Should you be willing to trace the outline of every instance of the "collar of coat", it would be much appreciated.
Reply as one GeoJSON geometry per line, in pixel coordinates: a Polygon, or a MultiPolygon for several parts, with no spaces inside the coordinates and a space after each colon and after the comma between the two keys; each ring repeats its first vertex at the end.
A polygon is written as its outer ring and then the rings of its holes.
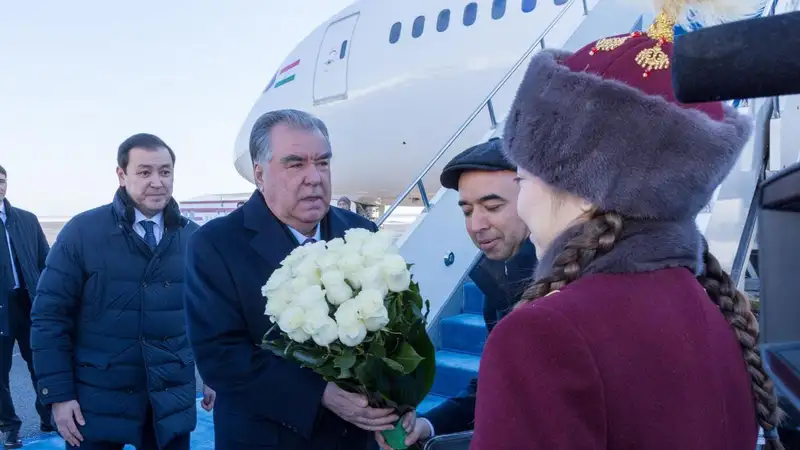
{"type": "MultiPolygon", "coordinates": [[[[135,204],[125,189],[120,186],[115,195],[112,204],[115,213],[121,221],[128,223],[129,225],[133,225],[135,221],[135,204]]],[[[164,222],[165,228],[170,229],[185,227],[189,220],[181,216],[178,203],[171,197],[163,212],[164,222]]]]}

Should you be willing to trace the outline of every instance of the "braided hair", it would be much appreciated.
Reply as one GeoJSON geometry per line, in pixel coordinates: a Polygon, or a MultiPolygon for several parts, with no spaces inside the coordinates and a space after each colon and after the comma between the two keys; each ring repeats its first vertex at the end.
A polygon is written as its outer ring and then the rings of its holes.
{"type": "MultiPolygon", "coordinates": [[[[751,381],[751,385],[755,403],[755,413],[759,424],[765,432],[766,442],[763,450],[785,450],[778,438],[777,430],[782,414],[780,410],[774,384],[765,372],[761,357],[757,347],[758,335],[758,323],[751,310],[748,298],[738,290],[734,281],[722,268],[718,260],[705,248],[703,256],[705,270],[698,278],[711,299],[718,307],[732,328],[739,342],[751,381]]],[[[623,227],[623,220],[619,214],[611,212],[595,212],[584,224],[581,233],[570,240],[560,254],[556,256],[550,274],[536,281],[527,288],[516,307],[532,302],[564,287],[579,278],[583,269],[600,254],[608,252],[620,237],[623,227]]]]}

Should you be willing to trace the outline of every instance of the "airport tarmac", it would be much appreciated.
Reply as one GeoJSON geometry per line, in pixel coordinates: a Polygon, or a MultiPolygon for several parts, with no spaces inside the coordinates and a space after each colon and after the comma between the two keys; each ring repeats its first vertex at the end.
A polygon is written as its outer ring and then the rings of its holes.
{"type": "MultiPolygon", "coordinates": [[[[22,358],[17,347],[15,349],[10,377],[10,388],[16,411],[23,423],[21,430],[21,435],[23,439],[32,437],[41,434],[39,431],[39,418],[35,408],[35,395],[26,363],[22,358]]],[[[202,392],[202,383],[196,373],[197,385],[197,393],[202,392]]]]}

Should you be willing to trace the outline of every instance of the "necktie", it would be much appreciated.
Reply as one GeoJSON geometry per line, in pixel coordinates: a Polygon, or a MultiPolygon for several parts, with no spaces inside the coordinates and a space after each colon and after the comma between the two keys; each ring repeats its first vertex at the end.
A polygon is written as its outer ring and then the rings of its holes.
{"type": "Polygon", "coordinates": [[[6,273],[0,273],[0,277],[4,278],[7,286],[1,286],[4,288],[13,289],[15,285],[12,263],[12,256],[10,251],[4,222],[0,218],[0,271],[4,271],[6,273]]]}
{"type": "Polygon", "coordinates": [[[140,222],[145,231],[144,239],[146,243],[152,251],[156,248],[157,244],[155,236],[154,231],[155,222],[149,220],[145,220],[140,222]]]}
{"type": "Polygon", "coordinates": [[[316,242],[316,239],[312,238],[307,238],[302,242],[301,246],[303,245],[312,244],[316,242]]]}

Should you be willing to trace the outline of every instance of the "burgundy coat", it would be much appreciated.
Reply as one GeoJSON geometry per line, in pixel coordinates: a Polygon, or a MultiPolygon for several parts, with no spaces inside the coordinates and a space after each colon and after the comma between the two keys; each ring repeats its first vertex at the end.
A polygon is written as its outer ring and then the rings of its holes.
{"type": "Polygon", "coordinates": [[[725,319],[689,270],[681,267],[642,273],[587,275],[554,294],[516,310],[500,322],[488,339],[480,366],[475,431],[471,450],[751,450],[756,449],[757,427],[750,381],[737,339],[725,319]]]}

